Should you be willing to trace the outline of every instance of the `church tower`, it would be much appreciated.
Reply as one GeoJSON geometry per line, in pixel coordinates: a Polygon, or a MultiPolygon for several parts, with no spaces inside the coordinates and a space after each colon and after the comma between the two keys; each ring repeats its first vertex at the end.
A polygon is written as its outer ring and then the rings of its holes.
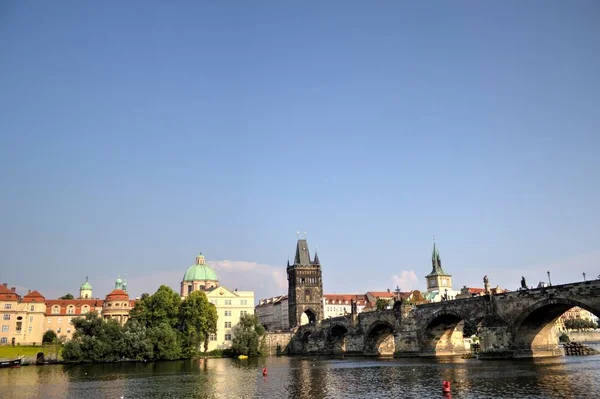
{"type": "Polygon", "coordinates": [[[314,323],[323,319],[323,304],[322,299],[323,295],[321,265],[317,254],[315,253],[314,260],[311,260],[306,239],[298,239],[294,262],[291,266],[288,259],[287,271],[288,281],[288,297],[289,321],[290,329],[308,323],[314,323]]]}
{"type": "Polygon", "coordinates": [[[427,290],[428,292],[445,290],[452,291],[451,275],[447,274],[442,268],[440,256],[434,241],[433,245],[432,260],[432,271],[426,276],[427,284],[427,290]]]}

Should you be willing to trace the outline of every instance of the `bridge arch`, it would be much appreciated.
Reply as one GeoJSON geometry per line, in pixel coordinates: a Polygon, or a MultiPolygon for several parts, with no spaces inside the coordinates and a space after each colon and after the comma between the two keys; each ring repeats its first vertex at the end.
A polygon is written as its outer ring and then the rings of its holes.
{"type": "Polygon", "coordinates": [[[470,349],[465,348],[463,332],[467,321],[475,325],[479,324],[482,320],[472,320],[458,312],[447,310],[441,310],[434,313],[424,321],[420,343],[421,348],[421,353],[426,356],[447,356],[460,355],[469,352],[470,349]]]}
{"type": "Polygon", "coordinates": [[[394,354],[395,350],[395,343],[394,336],[395,328],[390,322],[382,320],[377,320],[370,325],[365,335],[364,348],[363,353],[367,355],[386,356],[390,356],[394,354]]]}
{"type": "Polygon", "coordinates": [[[348,332],[348,328],[344,324],[340,323],[336,323],[331,325],[328,329],[326,333],[326,347],[327,351],[331,353],[336,354],[344,353],[346,350],[346,336],[348,332]]]}
{"type": "Polygon", "coordinates": [[[559,298],[547,298],[539,301],[522,311],[513,324],[511,340],[513,348],[517,357],[535,357],[559,355],[562,354],[558,347],[558,333],[555,328],[557,319],[568,310],[574,307],[579,307],[600,316],[600,309],[596,309],[584,303],[574,299],[558,297],[559,298]]]}
{"type": "Polygon", "coordinates": [[[310,309],[307,309],[301,314],[300,319],[300,324],[301,326],[309,324],[315,324],[316,320],[316,317],[317,313],[313,310],[309,308],[310,309]]]}

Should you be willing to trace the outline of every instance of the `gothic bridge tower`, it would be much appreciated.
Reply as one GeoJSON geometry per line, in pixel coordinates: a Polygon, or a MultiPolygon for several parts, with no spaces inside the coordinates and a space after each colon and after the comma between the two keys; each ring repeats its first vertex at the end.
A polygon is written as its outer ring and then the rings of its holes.
{"type": "Polygon", "coordinates": [[[289,321],[290,329],[308,323],[314,323],[323,319],[323,303],[322,299],[323,295],[321,267],[317,253],[312,261],[311,260],[306,239],[298,239],[294,263],[290,266],[289,259],[287,265],[289,321]]]}

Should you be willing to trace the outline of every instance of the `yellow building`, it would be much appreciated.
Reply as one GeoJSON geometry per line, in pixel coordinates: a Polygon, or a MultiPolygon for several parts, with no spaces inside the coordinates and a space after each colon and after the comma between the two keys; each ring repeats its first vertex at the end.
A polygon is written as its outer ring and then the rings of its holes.
{"type": "Polygon", "coordinates": [[[212,334],[209,338],[209,343],[208,350],[221,349],[230,348],[233,335],[233,327],[238,323],[241,316],[249,314],[254,314],[254,291],[244,291],[232,290],[221,285],[214,270],[206,263],[203,255],[199,254],[196,258],[196,263],[189,268],[182,279],[180,295],[184,300],[192,291],[203,291],[206,295],[210,303],[214,304],[217,310],[218,317],[217,326],[217,334],[212,334]]]}
{"type": "Polygon", "coordinates": [[[22,298],[16,293],[15,287],[8,288],[7,283],[0,285],[0,344],[25,345],[38,344],[42,343],[44,316],[46,310],[44,297],[38,291],[31,291],[22,298]]]}

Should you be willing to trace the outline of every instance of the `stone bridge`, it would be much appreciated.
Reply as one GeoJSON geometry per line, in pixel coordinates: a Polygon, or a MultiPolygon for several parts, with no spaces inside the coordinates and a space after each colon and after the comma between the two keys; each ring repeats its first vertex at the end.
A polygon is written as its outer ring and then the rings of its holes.
{"type": "Polygon", "coordinates": [[[568,309],[578,306],[600,316],[600,280],[568,284],[434,303],[413,305],[397,301],[393,309],[332,318],[300,327],[296,330],[288,348],[290,354],[351,354],[406,357],[415,356],[438,356],[461,355],[471,351],[464,343],[463,332],[465,325],[477,330],[481,346],[480,358],[506,358],[555,356],[561,354],[558,344],[558,336],[554,322],[568,309]]]}

